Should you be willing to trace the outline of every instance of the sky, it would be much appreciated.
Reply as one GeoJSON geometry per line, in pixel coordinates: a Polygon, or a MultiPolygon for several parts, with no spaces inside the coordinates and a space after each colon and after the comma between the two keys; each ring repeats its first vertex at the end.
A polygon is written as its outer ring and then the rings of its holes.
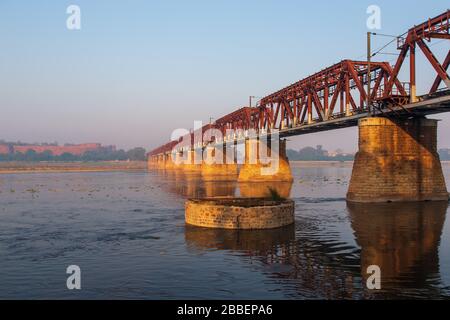
{"type": "MultiPolygon", "coordinates": [[[[170,140],[172,130],[179,128],[191,129],[197,119],[208,123],[210,117],[217,118],[248,104],[248,96],[264,96],[344,59],[365,59],[367,7],[375,4],[381,8],[381,33],[400,35],[409,28],[443,12],[448,8],[448,1],[432,0],[368,1],[362,0],[322,1],[208,0],[172,1],[44,0],[38,1],[0,0],[0,138],[7,141],[76,143],[99,142],[125,148],[140,146],[151,149],[170,140]],[[81,30],[69,30],[66,26],[68,5],[78,5],[81,10],[81,30]]],[[[357,149],[357,127],[289,138],[288,148],[320,145],[329,150],[342,149],[351,153],[357,149]]],[[[440,114],[431,118],[441,119],[438,139],[439,147],[450,147],[450,115],[440,114]]],[[[419,84],[429,83],[434,74],[425,69],[419,76],[419,84]]],[[[449,41],[436,44],[437,57],[442,60],[449,41]]],[[[390,39],[376,38],[372,46],[380,46],[390,39]]],[[[396,56],[386,55],[378,58],[393,63],[396,56]]]]}

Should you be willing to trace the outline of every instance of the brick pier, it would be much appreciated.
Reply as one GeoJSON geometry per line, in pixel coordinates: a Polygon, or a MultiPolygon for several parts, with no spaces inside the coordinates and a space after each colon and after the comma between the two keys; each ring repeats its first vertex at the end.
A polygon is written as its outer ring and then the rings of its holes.
{"type": "Polygon", "coordinates": [[[359,150],[356,155],[350,184],[347,196],[347,200],[351,202],[395,202],[448,200],[449,196],[447,190],[437,149],[437,120],[421,118],[416,118],[405,120],[392,120],[380,117],[360,119],[359,126],[359,150]]]}
{"type": "Polygon", "coordinates": [[[279,140],[278,150],[271,148],[270,143],[266,145],[266,142],[259,139],[247,139],[245,142],[245,158],[244,163],[240,171],[238,181],[243,182],[280,181],[291,182],[293,179],[287,155],[286,154],[286,140],[279,140]],[[264,154],[267,153],[259,149],[264,147],[267,151],[268,155],[264,154]],[[278,151],[278,156],[273,155],[271,154],[278,151]]]}

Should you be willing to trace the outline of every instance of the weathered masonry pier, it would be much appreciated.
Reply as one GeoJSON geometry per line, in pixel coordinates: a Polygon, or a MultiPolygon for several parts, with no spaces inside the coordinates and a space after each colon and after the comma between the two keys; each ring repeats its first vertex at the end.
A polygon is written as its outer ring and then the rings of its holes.
{"type": "Polygon", "coordinates": [[[286,154],[286,140],[279,140],[277,147],[272,149],[272,145],[263,140],[253,139],[247,139],[245,142],[245,161],[240,171],[238,181],[243,182],[283,181],[285,182],[289,182],[293,180],[288,158],[286,154]],[[266,152],[260,150],[262,147],[266,152]]]}
{"type": "Polygon", "coordinates": [[[259,198],[236,198],[232,199],[228,198],[209,198],[204,199],[191,199],[186,204],[186,222],[192,225],[211,228],[232,229],[250,230],[279,228],[290,225],[294,223],[294,202],[290,200],[275,201],[271,200],[262,200],[259,198]]]}
{"type": "Polygon", "coordinates": [[[230,146],[220,142],[216,145],[205,145],[198,149],[194,149],[182,147],[169,150],[161,154],[151,155],[148,158],[148,169],[178,170],[186,172],[199,172],[205,181],[211,180],[218,181],[237,180],[240,182],[266,182],[270,181],[279,182],[291,182],[293,179],[288,158],[286,154],[286,140],[282,139],[278,139],[273,141],[266,136],[261,138],[255,137],[238,140],[230,146]],[[239,162],[237,149],[239,144],[244,148],[244,156],[241,163],[239,162]]]}
{"type": "Polygon", "coordinates": [[[397,39],[398,58],[393,66],[389,62],[344,60],[261,99],[255,107],[243,107],[175,141],[170,142],[148,153],[149,168],[154,169],[195,171],[201,173],[205,180],[236,180],[243,183],[287,183],[293,180],[286,152],[286,138],[294,136],[354,126],[359,126],[359,150],[356,156],[347,197],[348,202],[383,202],[448,200],[448,195],[437,150],[437,120],[427,119],[429,115],[450,111],[450,80],[447,70],[450,64],[450,10],[413,27],[397,39]],[[430,73],[419,75],[416,71],[417,50],[423,53],[423,61],[434,74],[431,83],[421,84],[425,88],[418,88],[418,80],[430,79],[430,73]],[[437,39],[447,45],[439,54],[433,53],[429,43],[437,39]]]}
{"type": "Polygon", "coordinates": [[[423,118],[414,118],[406,120],[394,120],[378,117],[360,119],[359,130],[359,149],[355,159],[351,181],[347,197],[349,201],[358,202],[378,202],[442,200],[448,200],[448,194],[436,146],[437,130],[437,121],[423,118]]]}

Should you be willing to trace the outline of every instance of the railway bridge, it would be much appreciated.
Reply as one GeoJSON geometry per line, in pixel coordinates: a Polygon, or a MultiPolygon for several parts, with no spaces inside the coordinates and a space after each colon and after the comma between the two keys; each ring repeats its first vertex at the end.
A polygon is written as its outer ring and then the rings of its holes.
{"type": "Polygon", "coordinates": [[[347,199],[352,202],[375,202],[445,200],[449,198],[437,150],[437,120],[427,119],[429,115],[450,111],[450,79],[447,72],[450,62],[449,29],[450,15],[448,11],[411,28],[397,39],[398,58],[395,63],[372,61],[373,56],[369,54],[366,61],[344,60],[263,98],[254,106],[245,106],[181,137],[177,140],[168,142],[148,153],[149,169],[199,171],[205,179],[237,179],[243,182],[284,182],[293,181],[286,152],[286,137],[354,126],[359,126],[359,150],[355,158],[347,199]],[[422,61],[434,74],[425,94],[417,95],[417,78],[428,79],[430,74],[419,74],[416,66],[420,49],[422,61]],[[431,41],[445,42],[445,58],[440,61],[432,50],[431,41]],[[244,156],[239,166],[238,148],[244,149],[244,156]]]}

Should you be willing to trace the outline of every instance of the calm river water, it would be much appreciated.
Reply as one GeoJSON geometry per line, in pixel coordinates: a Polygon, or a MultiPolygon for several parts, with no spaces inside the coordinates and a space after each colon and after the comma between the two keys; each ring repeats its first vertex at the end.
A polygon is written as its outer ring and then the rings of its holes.
{"type": "MultiPolygon", "coordinates": [[[[9,174],[0,175],[0,299],[32,298],[94,299],[107,298],[156,299],[277,299],[450,298],[450,226],[447,202],[413,204],[347,205],[345,196],[351,171],[350,164],[306,165],[293,164],[294,183],[277,185],[279,193],[288,194],[296,201],[296,226],[268,231],[239,231],[211,230],[186,226],[184,222],[184,202],[187,197],[226,195],[258,196],[268,191],[265,185],[242,185],[217,181],[203,182],[196,176],[178,173],[142,172],[63,173],[9,174]],[[375,292],[365,288],[367,266],[380,265],[382,276],[382,289],[375,292]],[[81,269],[81,290],[68,290],[66,286],[66,267],[77,264],[81,269]]],[[[444,165],[446,180],[450,183],[450,165],[444,165]]]]}

